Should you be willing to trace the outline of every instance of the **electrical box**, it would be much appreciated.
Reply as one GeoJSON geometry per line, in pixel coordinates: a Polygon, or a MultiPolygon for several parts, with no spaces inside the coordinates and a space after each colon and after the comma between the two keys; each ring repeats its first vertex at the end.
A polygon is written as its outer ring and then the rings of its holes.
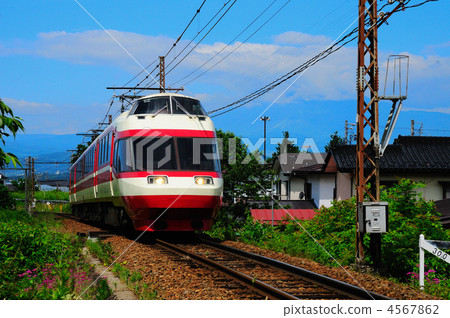
{"type": "Polygon", "coordinates": [[[387,232],[388,228],[388,202],[363,202],[358,204],[358,215],[359,231],[363,233],[383,233],[387,232]]]}

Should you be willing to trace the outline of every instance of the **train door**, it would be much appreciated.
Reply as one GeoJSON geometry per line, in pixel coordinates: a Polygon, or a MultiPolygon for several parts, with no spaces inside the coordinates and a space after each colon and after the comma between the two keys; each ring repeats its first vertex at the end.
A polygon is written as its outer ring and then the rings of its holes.
{"type": "Polygon", "coordinates": [[[99,142],[97,141],[94,148],[93,162],[94,176],[94,198],[97,198],[98,194],[98,164],[99,146],[99,142]]]}
{"type": "Polygon", "coordinates": [[[114,151],[115,131],[114,129],[111,133],[110,131],[111,138],[109,138],[109,146],[110,144],[109,153],[109,162],[110,180],[110,186],[111,196],[114,197],[113,177],[113,169],[114,151]]]}
{"type": "Polygon", "coordinates": [[[77,202],[77,184],[76,179],[77,181],[77,166],[74,167],[74,171],[73,188],[74,202],[77,202]]]}

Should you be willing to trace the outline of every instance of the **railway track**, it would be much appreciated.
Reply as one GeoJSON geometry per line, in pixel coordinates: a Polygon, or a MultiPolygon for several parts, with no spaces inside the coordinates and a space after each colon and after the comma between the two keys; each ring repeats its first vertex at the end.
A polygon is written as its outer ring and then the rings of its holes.
{"type": "MultiPolygon", "coordinates": [[[[208,267],[232,279],[236,282],[247,287],[254,294],[258,294],[264,298],[285,300],[316,299],[376,299],[387,300],[392,299],[382,295],[368,291],[359,287],[285,263],[256,254],[248,252],[201,238],[196,238],[194,242],[187,244],[179,239],[177,243],[170,243],[161,239],[143,240],[150,245],[156,244],[165,250],[177,254],[208,267]]],[[[110,237],[112,233],[103,230],[98,233],[94,232],[86,233],[89,237],[110,237]]],[[[59,217],[66,217],[80,221],[65,214],[60,214],[59,217]]]]}
{"type": "Polygon", "coordinates": [[[207,240],[202,239],[200,244],[172,244],[157,238],[156,243],[164,248],[184,256],[222,273],[249,288],[253,291],[270,299],[289,300],[314,299],[391,299],[385,296],[321,275],[275,260],[207,240]]]}

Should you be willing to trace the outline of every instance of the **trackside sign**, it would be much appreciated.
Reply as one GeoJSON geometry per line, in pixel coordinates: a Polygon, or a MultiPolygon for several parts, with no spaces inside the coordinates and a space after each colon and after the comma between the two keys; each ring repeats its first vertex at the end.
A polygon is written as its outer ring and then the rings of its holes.
{"type": "Polygon", "coordinates": [[[448,241],[425,240],[424,236],[425,235],[421,234],[419,240],[419,252],[420,262],[419,267],[420,265],[419,280],[420,288],[423,289],[424,283],[424,274],[425,250],[429,252],[444,261],[450,264],[450,255],[440,249],[450,249],[450,242],[448,241]]]}

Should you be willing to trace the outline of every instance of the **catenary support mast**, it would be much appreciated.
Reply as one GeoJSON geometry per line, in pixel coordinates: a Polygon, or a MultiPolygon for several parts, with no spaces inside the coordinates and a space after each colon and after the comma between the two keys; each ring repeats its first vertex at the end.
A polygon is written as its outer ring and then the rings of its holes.
{"type": "MultiPolygon", "coordinates": [[[[356,153],[356,196],[358,205],[363,203],[365,195],[370,201],[377,202],[380,200],[379,179],[379,151],[380,147],[379,136],[378,109],[378,44],[377,33],[378,25],[377,0],[359,0],[359,23],[358,46],[357,91],[357,130],[356,153]]],[[[361,265],[364,261],[363,235],[357,229],[356,236],[356,262],[361,265]]],[[[371,239],[371,245],[375,246],[381,239],[381,234],[372,234],[371,239]]],[[[358,213],[356,213],[357,222],[363,222],[363,220],[358,220],[358,213]]]]}

